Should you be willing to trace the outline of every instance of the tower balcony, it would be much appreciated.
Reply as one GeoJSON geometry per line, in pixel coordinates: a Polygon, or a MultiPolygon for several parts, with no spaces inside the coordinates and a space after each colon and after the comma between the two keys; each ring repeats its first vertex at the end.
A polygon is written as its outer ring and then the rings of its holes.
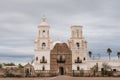
{"type": "Polygon", "coordinates": [[[65,60],[57,60],[57,63],[65,63],[65,60]]]}
{"type": "Polygon", "coordinates": [[[82,60],[75,60],[75,63],[82,63],[82,60]]]}
{"type": "Polygon", "coordinates": [[[65,59],[57,59],[57,63],[65,63],[65,59]]]}
{"type": "Polygon", "coordinates": [[[40,60],[40,63],[47,63],[47,60],[40,60]]]}

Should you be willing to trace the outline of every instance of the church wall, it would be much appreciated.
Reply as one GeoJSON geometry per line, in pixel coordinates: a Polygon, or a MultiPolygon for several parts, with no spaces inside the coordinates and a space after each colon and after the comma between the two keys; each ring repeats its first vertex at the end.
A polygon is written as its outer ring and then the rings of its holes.
{"type": "Polygon", "coordinates": [[[88,70],[87,65],[85,64],[72,64],[72,70],[77,70],[77,67],[79,67],[79,71],[80,70],[84,69],[82,70],[88,70]]]}
{"type": "Polygon", "coordinates": [[[88,70],[94,66],[94,64],[95,66],[97,62],[98,64],[99,71],[101,71],[102,65],[102,64],[106,63],[107,65],[111,66],[112,69],[118,69],[116,70],[120,71],[120,64],[119,60],[109,60],[111,61],[107,60],[88,60],[86,63],[86,65],[88,69],[88,70]]]}
{"type": "Polygon", "coordinates": [[[50,51],[38,51],[37,53],[36,51],[35,60],[37,56],[38,58],[37,62],[36,59],[34,63],[36,66],[37,64],[36,69],[42,70],[43,65],[45,68],[45,70],[50,70],[50,51]],[[42,61],[43,55],[45,57],[45,61],[47,61],[47,63],[45,62],[46,63],[41,63],[42,61]]]}

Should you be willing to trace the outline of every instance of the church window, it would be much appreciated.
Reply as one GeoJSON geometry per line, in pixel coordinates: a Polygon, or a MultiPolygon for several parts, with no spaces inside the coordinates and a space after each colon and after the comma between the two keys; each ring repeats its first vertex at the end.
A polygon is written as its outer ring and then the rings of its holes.
{"type": "Polygon", "coordinates": [[[44,49],[46,45],[45,43],[42,43],[42,49],[44,49]]]}
{"type": "Polygon", "coordinates": [[[45,66],[43,64],[42,70],[44,71],[45,70],[45,66]]]}
{"type": "Polygon", "coordinates": [[[80,70],[79,66],[77,66],[77,70],[80,70]]]}
{"type": "Polygon", "coordinates": [[[38,57],[36,57],[36,61],[38,61],[38,57]]]}
{"type": "Polygon", "coordinates": [[[112,70],[115,72],[118,70],[114,69],[112,70]]]}
{"type": "Polygon", "coordinates": [[[85,56],[83,60],[86,60],[85,56]]]}
{"type": "Polygon", "coordinates": [[[47,61],[44,56],[43,56],[41,60],[40,59],[40,63],[47,63],[47,61]]]}
{"type": "Polygon", "coordinates": [[[82,61],[78,56],[76,60],[75,58],[75,63],[82,63],[82,61]]]}
{"type": "Polygon", "coordinates": [[[60,60],[60,56],[59,57],[58,55],[57,60],[60,60]]]}
{"type": "Polygon", "coordinates": [[[77,57],[77,61],[79,61],[79,57],[77,57]]]}
{"type": "Polygon", "coordinates": [[[60,61],[62,61],[62,56],[60,56],[60,61]]]}
{"type": "Polygon", "coordinates": [[[72,35],[74,38],[74,31],[72,31],[72,35]]]}
{"type": "Polygon", "coordinates": [[[43,55],[42,60],[44,63],[45,61],[45,57],[43,55]]]}
{"type": "Polygon", "coordinates": [[[43,30],[42,35],[45,36],[45,30],[43,30]]]}
{"type": "Polygon", "coordinates": [[[77,30],[77,37],[79,37],[79,30],[77,30]]]}
{"type": "Polygon", "coordinates": [[[65,61],[65,56],[59,55],[57,58],[57,62],[60,63],[64,63],[65,61]]]}
{"type": "Polygon", "coordinates": [[[79,50],[80,45],[77,41],[76,45],[79,50]]]}

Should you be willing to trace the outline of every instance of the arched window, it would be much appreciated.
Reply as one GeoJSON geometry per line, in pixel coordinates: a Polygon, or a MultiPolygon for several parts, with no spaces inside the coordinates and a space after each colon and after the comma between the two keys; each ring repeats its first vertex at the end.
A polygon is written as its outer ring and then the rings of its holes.
{"type": "Polygon", "coordinates": [[[47,63],[47,61],[43,55],[41,60],[40,58],[40,63],[47,63]]]}
{"type": "Polygon", "coordinates": [[[38,61],[38,57],[36,57],[36,61],[38,61]]]}
{"type": "Polygon", "coordinates": [[[44,43],[42,43],[42,48],[43,50],[46,46],[46,44],[44,43]]]}
{"type": "Polygon", "coordinates": [[[80,45],[77,41],[76,45],[79,50],[80,45]]]}
{"type": "Polygon", "coordinates": [[[74,37],[74,31],[72,31],[72,37],[74,37]]]}
{"type": "Polygon", "coordinates": [[[44,63],[45,61],[45,57],[43,55],[42,60],[44,63]]]}
{"type": "Polygon", "coordinates": [[[76,60],[75,58],[75,63],[82,63],[82,61],[78,56],[76,60]]]}
{"type": "Polygon", "coordinates": [[[59,55],[57,59],[59,61],[63,61],[64,56],[60,55],[59,55]]]}
{"type": "Polygon", "coordinates": [[[62,61],[62,56],[60,56],[60,61],[62,61]]]}
{"type": "Polygon", "coordinates": [[[77,30],[76,33],[77,33],[77,37],[79,37],[79,30],[77,30]]]}
{"type": "Polygon", "coordinates": [[[80,70],[79,66],[77,66],[77,70],[80,70]]]}
{"type": "Polygon", "coordinates": [[[43,64],[42,70],[44,71],[45,70],[45,66],[43,64]]]}
{"type": "Polygon", "coordinates": [[[86,60],[85,56],[83,60],[86,60]]]}
{"type": "Polygon", "coordinates": [[[64,63],[65,61],[65,56],[63,55],[59,55],[57,58],[57,62],[60,63],[64,63]]]}
{"type": "Polygon", "coordinates": [[[45,36],[45,30],[43,30],[42,33],[43,36],[45,36]]]}
{"type": "Polygon", "coordinates": [[[79,57],[77,57],[77,61],[79,61],[79,57]]]}

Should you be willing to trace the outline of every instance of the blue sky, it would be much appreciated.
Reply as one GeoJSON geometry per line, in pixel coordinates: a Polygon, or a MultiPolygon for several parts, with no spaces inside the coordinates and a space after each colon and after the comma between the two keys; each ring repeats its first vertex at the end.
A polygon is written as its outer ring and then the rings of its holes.
{"type": "Polygon", "coordinates": [[[112,54],[116,55],[117,52],[120,51],[120,23],[120,1],[118,0],[0,0],[0,55],[34,55],[34,40],[36,39],[38,31],[37,25],[41,23],[41,19],[43,15],[45,15],[47,19],[47,23],[51,26],[50,30],[51,36],[53,41],[57,41],[59,40],[65,42],[69,39],[71,34],[70,31],[70,27],[73,25],[83,25],[83,30],[84,36],[88,43],[88,50],[92,51],[94,54],[98,54],[98,53],[102,55],[106,54],[106,50],[107,48],[111,48],[113,52],[112,54]]]}

